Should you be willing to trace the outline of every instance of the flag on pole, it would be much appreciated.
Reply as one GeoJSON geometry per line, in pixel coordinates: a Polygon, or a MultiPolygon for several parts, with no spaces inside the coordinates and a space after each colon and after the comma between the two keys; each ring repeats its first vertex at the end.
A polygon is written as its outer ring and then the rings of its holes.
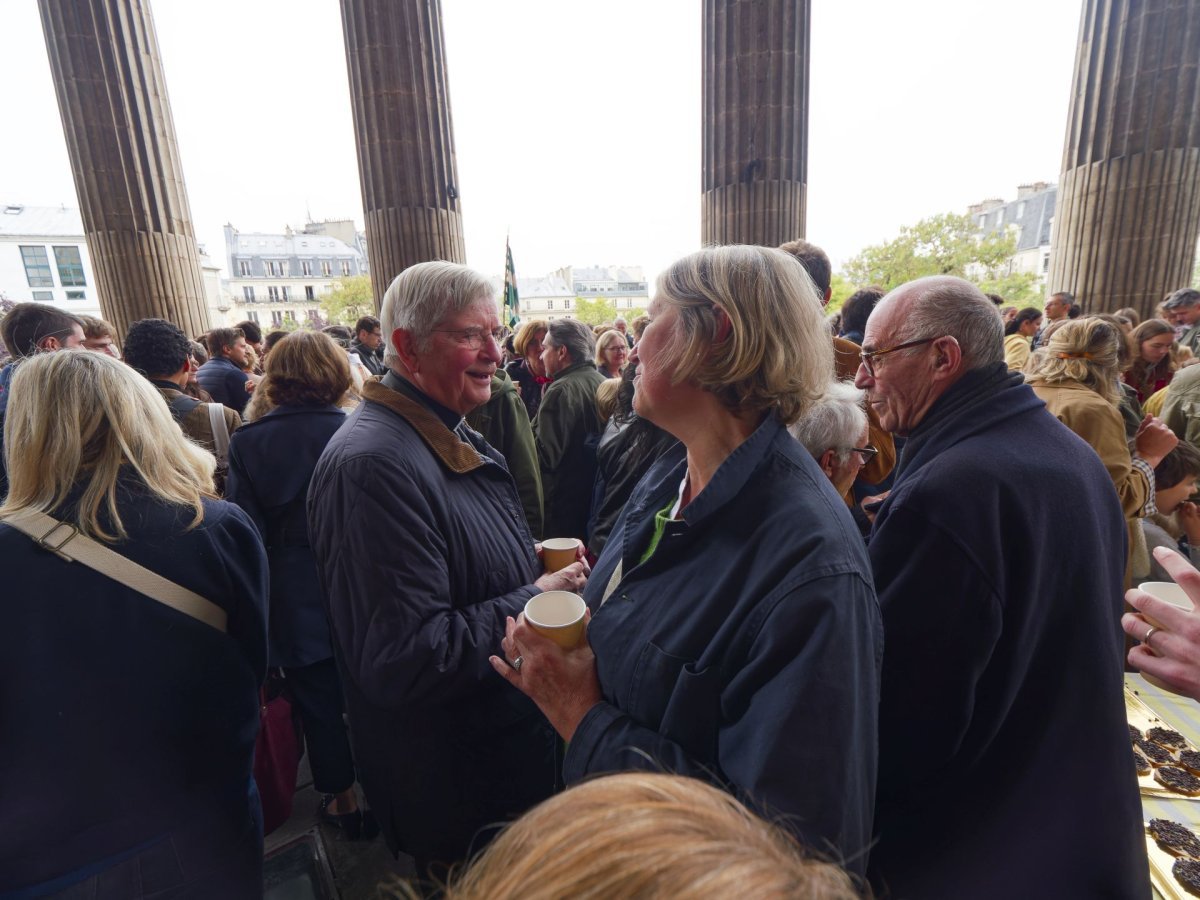
{"type": "Polygon", "coordinates": [[[509,327],[515,328],[519,322],[519,301],[515,269],[510,245],[506,236],[506,261],[504,278],[503,313],[509,327]]]}

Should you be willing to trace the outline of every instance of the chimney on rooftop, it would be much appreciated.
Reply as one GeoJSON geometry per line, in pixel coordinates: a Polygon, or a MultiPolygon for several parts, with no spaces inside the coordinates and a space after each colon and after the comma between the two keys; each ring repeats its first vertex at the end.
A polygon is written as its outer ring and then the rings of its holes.
{"type": "Polygon", "coordinates": [[[1043,181],[1037,181],[1037,182],[1022,184],[1018,186],[1018,200],[1033,194],[1042,192],[1048,188],[1049,184],[1043,181]]]}

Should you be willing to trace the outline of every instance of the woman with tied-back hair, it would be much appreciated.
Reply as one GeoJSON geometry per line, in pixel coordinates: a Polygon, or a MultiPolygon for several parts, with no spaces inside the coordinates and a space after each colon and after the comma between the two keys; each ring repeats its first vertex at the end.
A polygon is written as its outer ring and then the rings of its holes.
{"type": "Polygon", "coordinates": [[[1043,316],[1042,311],[1034,307],[1027,307],[1020,310],[1004,328],[1004,345],[1005,361],[1010,371],[1018,371],[1023,368],[1029,356],[1033,337],[1040,327],[1043,316]]]}
{"type": "Polygon", "coordinates": [[[1137,326],[1129,339],[1135,354],[1131,366],[1123,375],[1123,380],[1136,390],[1139,402],[1144,403],[1152,395],[1170,384],[1177,366],[1172,356],[1172,348],[1175,342],[1174,329],[1169,323],[1160,319],[1150,319],[1137,326]]]}
{"type": "Polygon", "coordinates": [[[645,900],[707,900],[739,896],[761,900],[855,900],[861,896],[845,873],[833,865],[810,858],[786,831],[756,816],[734,798],[698,780],[674,775],[638,772],[595,778],[541,803],[505,829],[487,850],[452,881],[445,894],[446,900],[559,900],[563,898],[641,898],[645,900]]]}
{"type": "MultiPolygon", "coordinates": [[[[213,497],[214,457],[184,437],[155,386],[119,361],[98,353],[60,352],[26,359],[14,379],[5,429],[11,488],[0,510],[0,563],[7,574],[2,603],[9,639],[0,655],[0,708],[5,725],[0,736],[0,893],[34,896],[70,888],[74,897],[261,897],[262,825],[250,768],[259,719],[257,689],[266,669],[267,563],[259,533],[243,510],[213,497]],[[21,531],[31,514],[46,514],[221,608],[228,620],[225,631],[151,598],[79,562],[68,562],[21,531]]],[[[64,526],[55,532],[67,553],[78,539],[64,526]]]]}
{"type": "Polygon", "coordinates": [[[1046,344],[1035,352],[1036,373],[1026,379],[1048,410],[1094,449],[1105,464],[1120,499],[1132,543],[1140,533],[1139,517],[1153,512],[1154,469],[1179,441],[1159,419],[1147,415],[1134,438],[1135,451],[1131,456],[1126,439],[1125,428],[1118,406],[1121,393],[1116,381],[1119,368],[1119,344],[1126,339],[1118,326],[1096,316],[1071,321],[1055,330],[1046,344]]]}
{"type": "Polygon", "coordinates": [[[583,595],[593,613],[583,645],[566,652],[519,618],[511,619],[493,668],[534,700],[567,744],[563,776],[569,784],[599,772],[655,768],[714,781],[771,818],[781,817],[805,844],[862,872],[872,833],[882,629],[865,547],[845,505],[816,463],[786,430],[821,397],[833,372],[833,350],[813,283],[789,253],[761,247],[727,246],[702,250],[672,264],[659,278],[648,327],[633,352],[635,412],[677,439],[638,482],[614,527],[583,595]]]}

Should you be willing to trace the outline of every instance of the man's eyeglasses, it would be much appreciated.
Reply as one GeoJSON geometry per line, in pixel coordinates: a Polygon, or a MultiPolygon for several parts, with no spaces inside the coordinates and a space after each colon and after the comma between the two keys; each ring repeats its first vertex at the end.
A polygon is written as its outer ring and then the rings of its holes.
{"type": "Polygon", "coordinates": [[[460,344],[477,351],[483,347],[485,340],[489,337],[499,346],[506,336],[506,330],[502,327],[490,331],[478,328],[455,330],[433,329],[433,333],[442,333],[456,336],[460,344]]]}
{"type": "Polygon", "coordinates": [[[869,445],[867,447],[861,448],[856,447],[852,448],[852,452],[856,452],[861,455],[863,467],[869,465],[878,453],[878,449],[869,445]]]}
{"type": "Polygon", "coordinates": [[[906,349],[934,342],[939,338],[934,337],[906,342],[889,348],[878,350],[860,352],[860,357],[868,375],[874,378],[875,374],[875,364],[879,357],[906,349]]]}

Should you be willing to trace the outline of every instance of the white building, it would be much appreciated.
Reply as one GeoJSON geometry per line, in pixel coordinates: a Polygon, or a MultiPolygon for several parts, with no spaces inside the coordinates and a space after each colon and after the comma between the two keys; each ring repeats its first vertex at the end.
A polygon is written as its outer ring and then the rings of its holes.
{"type": "MultiPolygon", "coordinates": [[[[535,278],[517,278],[520,320],[540,319],[573,318],[578,300],[602,298],[611,301],[618,315],[646,308],[649,302],[646,282],[640,267],[600,267],[578,268],[566,266],[548,275],[535,278]]],[[[498,293],[502,291],[503,279],[494,279],[498,293]]]]}
{"type": "Polygon", "coordinates": [[[283,233],[242,233],[228,223],[224,228],[229,276],[227,283],[231,306],[224,314],[226,325],[248,319],[266,328],[279,327],[288,319],[303,322],[317,317],[320,312],[319,299],[340,279],[368,273],[366,257],[361,248],[366,242],[347,219],[333,222],[309,223],[301,233],[286,227],[283,233]],[[355,245],[349,245],[335,234],[346,237],[353,233],[355,245]]]}
{"type": "Polygon", "coordinates": [[[71,207],[37,207],[7,202],[0,211],[0,294],[15,302],[37,301],[51,303],[66,312],[100,316],[100,304],[79,210],[71,207]]]}
{"type": "Polygon", "coordinates": [[[1009,202],[996,198],[985,200],[968,208],[968,214],[972,216],[982,237],[1002,230],[1016,234],[1017,251],[1011,259],[1011,271],[1035,274],[1039,289],[1044,293],[1049,272],[1051,242],[1057,187],[1044,181],[1019,185],[1017,199],[1009,202]]]}

